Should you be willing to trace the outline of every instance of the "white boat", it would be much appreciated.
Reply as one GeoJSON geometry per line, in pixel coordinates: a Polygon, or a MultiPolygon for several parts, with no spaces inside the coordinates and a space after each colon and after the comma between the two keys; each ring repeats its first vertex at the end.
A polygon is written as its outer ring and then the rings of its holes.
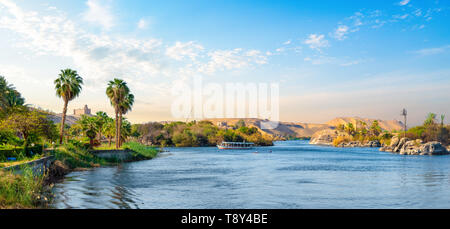
{"type": "Polygon", "coordinates": [[[254,143],[240,142],[223,142],[219,145],[217,145],[218,148],[222,150],[242,150],[251,149],[254,147],[254,143]]]}

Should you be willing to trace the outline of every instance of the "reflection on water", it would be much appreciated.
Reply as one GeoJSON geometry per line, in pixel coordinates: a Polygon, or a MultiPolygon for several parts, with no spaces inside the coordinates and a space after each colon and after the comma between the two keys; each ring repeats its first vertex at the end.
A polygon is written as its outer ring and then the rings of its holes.
{"type": "Polygon", "coordinates": [[[220,151],[215,148],[175,148],[153,160],[124,164],[118,167],[102,168],[91,171],[75,172],[68,175],[64,182],[56,185],[54,189],[56,197],[54,208],[118,208],[122,209],[151,208],[187,208],[191,209],[200,208],[225,209],[242,208],[450,208],[450,157],[404,156],[380,152],[376,149],[342,148],[333,148],[307,145],[308,141],[292,141],[290,142],[279,142],[273,147],[256,149],[259,153],[255,154],[250,151],[220,151]]]}

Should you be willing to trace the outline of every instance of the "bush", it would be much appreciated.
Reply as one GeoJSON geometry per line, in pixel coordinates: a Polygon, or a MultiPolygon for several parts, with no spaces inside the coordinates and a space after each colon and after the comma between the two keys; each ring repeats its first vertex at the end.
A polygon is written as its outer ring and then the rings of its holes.
{"type": "Polygon", "coordinates": [[[25,168],[22,175],[15,175],[11,172],[8,172],[0,170],[0,208],[35,208],[38,204],[38,199],[43,189],[44,176],[34,176],[30,168],[25,168]]]}
{"type": "Polygon", "coordinates": [[[86,149],[77,145],[70,144],[66,144],[66,145],[58,147],[52,154],[54,155],[55,159],[60,161],[66,165],[71,169],[82,168],[89,168],[98,167],[102,165],[108,165],[113,161],[104,160],[106,159],[99,158],[92,154],[86,149]]]}
{"type": "Polygon", "coordinates": [[[352,138],[349,136],[339,136],[333,140],[333,145],[336,146],[340,145],[342,143],[347,143],[352,141],[352,138]]]}
{"type": "Polygon", "coordinates": [[[18,160],[22,160],[28,157],[33,157],[36,155],[40,155],[44,152],[41,145],[35,145],[37,146],[27,148],[26,153],[23,147],[19,147],[13,148],[12,146],[2,147],[4,149],[0,149],[0,162],[5,162],[9,157],[13,157],[17,159],[18,160]]]}
{"type": "Polygon", "coordinates": [[[149,147],[136,142],[129,142],[124,144],[124,148],[132,151],[136,154],[132,155],[137,159],[151,159],[157,156],[158,152],[158,150],[152,147],[149,147]]]}

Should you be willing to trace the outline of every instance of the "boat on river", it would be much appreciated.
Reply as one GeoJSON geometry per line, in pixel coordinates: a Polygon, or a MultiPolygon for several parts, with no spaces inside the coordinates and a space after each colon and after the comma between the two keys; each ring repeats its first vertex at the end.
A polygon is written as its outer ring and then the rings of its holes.
{"type": "Polygon", "coordinates": [[[255,144],[254,143],[240,142],[223,142],[219,145],[216,146],[221,150],[243,150],[250,149],[254,148],[255,144]]]}

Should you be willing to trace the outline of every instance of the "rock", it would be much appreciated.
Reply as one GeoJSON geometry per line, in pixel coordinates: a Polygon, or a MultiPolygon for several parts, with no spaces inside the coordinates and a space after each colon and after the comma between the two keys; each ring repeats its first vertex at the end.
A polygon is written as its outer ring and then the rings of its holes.
{"type": "Polygon", "coordinates": [[[445,155],[449,154],[449,152],[440,142],[434,141],[435,142],[431,142],[421,145],[420,147],[420,151],[421,151],[420,155],[445,155]]]}
{"type": "Polygon", "coordinates": [[[58,160],[55,160],[50,167],[48,173],[49,171],[49,176],[55,178],[62,177],[69,173],[70,171],[70,170],[65,164],[58,160]]]}
{"type": "Polygon", "coordinates": [[[410,141],[410,139],[408,138],[402,138],[394,149],[393,152],[395,152],[399,153],[403,146],[406,142],[410,141]]]}
{"type": "Polygon", "coordinates": [[[391,140],[391,142],[389,146],[390,147],[394,148],[397,147],[398,144],[400,140],[397,136],[394,136],[391,140]]]}
{"type": "Polygon", "coordinates": [[[386,152],[393,152],[394,148],[389,146],[383,146],[385,147],[381,147],[379,150],[379,151],[386,152]]]}
{"type": "Polygon", "coordinates": [[[373,141],[371,141],[365,144],[364,146],[367,147],[373,147],[371,148],[377,147],[381,147],[381,143],[377,140],[373,141]]]}
{"type": "Polygon", "coordinates": [[[419,149],[420,144],[416,144],[418,143],[414,140],[415,141],[409,141],[404,144],[400,150],[399,154],[400,153],[402,155],[419,155],[421,153],[420,148],[419,149]]]}
{"type": "Polygon", "coordinates": [[[311,139],[310,142],[310,144],[319,145],[327,145],[331,146],[333,144],[333,140],[338,136],[337,131],[333,130],[327,130],[329,129],[321,131],[320,131],[314,134],[311,139]]]}

